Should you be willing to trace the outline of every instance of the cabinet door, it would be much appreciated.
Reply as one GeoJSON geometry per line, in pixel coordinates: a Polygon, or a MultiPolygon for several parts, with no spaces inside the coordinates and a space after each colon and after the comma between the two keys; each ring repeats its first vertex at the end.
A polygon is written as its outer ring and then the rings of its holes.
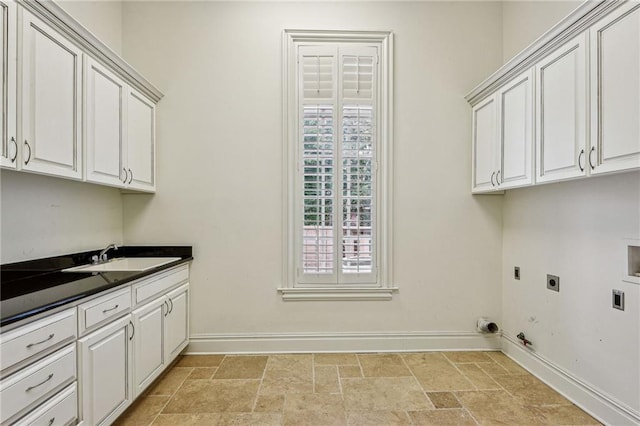
{"type": "Polygon", "coordinates": [[[22,169],[31,171],[72,178],[82,179],[82,170],[80,162],[82,145],[80,136],[81,122],[80,110],[81,100],[81,51],[74,45],[42,21],[26,11],[22,9],[22,50],[21,54],[22,70],[22,169]]]}
{"type": "Polygon", "coordinates": [[[124,109],[126,96],[126,86],[122,80],[92,59],[85,57],[85,79],[86,83],[85,98],[85,104],[86,176],[87,181],[117,186],[124,187],[128,177],[123,161],[123,155],[126,145],[123,119],[125,115],[124,109]]]}
{"type": "Polygon", "coordinates": [[[593,173],[611,172],[640,167],[640,3],[630,1],[591,27],[591,145],[589,156],[589,163],[593,173]]]}
{"type": "Polygon", "coordinates": [[[498,155],[500,165],[496,173],[495,181],[500,188],[508,188],[532,184],[533,146],[532,148],[533,132],[533,68],[520,76],[498,91],[498,97],[500,140],[500,151],[498,155]]]}
{"type": "Polygon", "coordinates": [[[81,403],[81,410],[80,421],[88,425],[99,425],[112,423],[130,404],[133,399],[132,378],[131,370],[132,354],[131,334],[133,330],[130,326],[130,315],[115,321],[78,341],[81,403]]]}
{"type": "Polygon", "coordinates": [[[188,343],[189,311],[189,285],[188,283],[167,294],[167,299],[169,303],[169,312],[166,318],[166,329],[165,345],[166,362],[167,366],[185,348],[188,343]]]}
{"type": "Polygon", "coordinates": [[[127,168],[129,173],[128,186],[132,189],[154,192],[155,188],[155,104],[136,91],[130,88],[128,92],[127,100],[127,168]]]}
{"type": "Polygon", "coordinates": [[[0,166],[15,169],[18,163],[18,148],[16,130],[16,95],[17,91],[16,80],[17,63],[16,58],[16,27],[17,23],[16,4],[14,0],[0,0],[0,46],[3,65],[0,69],[1,84],[0,89],[0,100],[2,108],[0,143],[0,166]]]}
{"type": "Polygon", "coordinates": [[[164,328],[164,317],[168,312],[166,298],[163,296],[133,311],[133,322],[135,331],[134,342],[134,362],[133,366],[134,376],[134,391],[136,396],[140,394],[155,378],[157,378],[164,368],[164,337],[165,333],[164,328]]]}
{"type": "Polygon", "coordinates": [[[497,127],[497,111],[495,97],[493,96],[472,107],[472,128],[472,191],[475,193],[495,190],[495,176],[497,169],[496,147],[498,142],[497,127]]]}
{"type": "Polygon", "coordinates": [[[558,49],[553,53],[538,63],[536,67],[536,104],[538,112],[536,122],[537,181],[546,182],[578,177],[586,175],[586,151],[586,57],[585,53],[586,33],[583,33],[558,49]]]}

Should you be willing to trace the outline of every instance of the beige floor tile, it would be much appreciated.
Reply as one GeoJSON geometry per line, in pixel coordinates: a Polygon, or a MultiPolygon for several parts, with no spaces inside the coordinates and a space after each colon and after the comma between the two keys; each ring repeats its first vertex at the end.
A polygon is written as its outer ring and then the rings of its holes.
{"type": "Polygon", "coordinates": [[[272,426],[280,426],[283,422],[282,415],[279,413],[226,413],[221,415],[218,425],[223,426],[240,425],[244,426],[249,425],[272,426]]]}
{"type": "Polygon", "coordinates": [[[434,392],[453,391],[472,390],[476,389],[469,379],[453,367],[451,365],[441,368],[428,371],[414,371],[414,375],[422,387],[426,392],[434,392]]]}
{"type": "Polygon", "coordinates": [[[428,392],[427,395],[436,409],[451,408],[459,408],[462,406],[453,393],[449,392],[428,392]]]}
{"type": "Polygon", "coordinates": [[[293,394],[285,396],[284,411],[286,413],[292,411],[320,411],[324,412],[335,411],[344,411],[344,405],[341,394],[315,394],[293,394]]]}
{"type": "Polygon", "coordinates": [[[365,354],[357,356],[362,367],[363,375],[366,377],[404,377],[411,376],[411,373],[403,361],[401,356],[396,354],[365,354]]]}
{"type": "Polygon", "coordinates": [[[546,420],[533,408],[523,405],[504,391],[489,390],[491,391],[484,391],[457,392],[456,395],[463,405],[480,424],[485,425],[540,425],[547,424],[546,420]]]}
{"type": "Polygon", "coordinates": [[[284,404],[285,396],[283,395],[258,395],[258,396],[254,410],[256,412],[273,412],[278,413],[282,412],[284,404]]]}
{"type": "Polygon", "coordinates": [[[338,365],[339,376],[342,378],[355,377],[363,377],[362,372],[360,366],[354,365],[355,366],[347,365],[341,365],[339,367],[338,365]]]}
{"type": "Polygon", "coordinates": [[[500,376],[495,379],[505,390],[511,394],[521,403],[528,406],[557,405],[571,405],[571,402],[532,375],[522,376],[511,375],[507,376],[500,376]]]}
{"type": "Polygon", "coordinates": [[[220,413],[193,413],[191,414],[160,414],[153,423],[152,426],[218,426],[221,415],[220,413]]]}
{"type": "Polygon", "coordinates": [[[347,412],[347,425],[352,426],[398,426],[411,425],[411,420],[405,411],[358,411],[354,412],[347,412]]]}
{"type": "Polygon", "coordinates": [[[265,375],[265,379],[288,378],[308,379],[311,380],[313,373],[313,355],[275,355],[269,356],[269,360],[267,364],[265,375]]]}
{"type": "Polygon", "coordinates": [[[491,377],[493,378],[497,376],[505,375],[510,374],[506,369],[499,364],[495,362],[486,362],[481,363],[477,363],[478,367],[481,369],[491,377]]]}
{"type": "Polygon", "coordinates": [[[273,394],[278,395],[294,393],[313,393],[313,378],[283,377],[281,378],[264,378],[260,387],[259,394],[273,394]]]}
{"type": "Polygon", "coordinates": [[[185,355],[177,362],[176,366],[181,367],[216,367],[220,365],[224,358],[224,355],[185,355]]]}
{"type": "Polygon", "coordinates": [[[338,377],[337,366],[328,366],[316,365],[314,369],[314,392],[319,393],[340,393],[340,387],[338,381],[338,377]]]}
{"type": "Polygon", "coordinates": [[[466,378],[470,380],[476,388],[480,390],[487,389],[501,389],[501,386],[487,374],[475,364],[469,363],[467,364],[457,364],[457,368],[464,374],[466,378]]]}
{"type": "Polygon", "coordinates": [[[569,425],[600,425],[600,423],[575,405],[571,405],[569,406],[550,406],[540,407],[538,410],[551,424],[556,425],[568,426],[569,425]]]}
{"type": "Polygon", "coordinates": [[[167,395],[169,396],[174,394],[194,369],[190,368],[184,367],[172,367],[167,373],[162,376],[151,385],[146,394],[150,396],[167,395]]]}
{"type": "Polygon", "coordinates": [[[341,380],[346,411],[385,410],[398,410],[402,411],[432,409],[434,408],[414,378],[346,378],[341,380]]]}
{"type": "Polygon", "coordinates": [[[323,411],[291,411],[289,412],[285,412],[284,417],[284,425],[287,426],[341,426],[346,425],[346,420],[344,411],[341,412],[337,411],[321,412],[323,411]]]}
{"type": "Polygon", "coordinates": [[[169,396],[147,396],[140,398],[119,417],[114,424],[114,426],[146,426],[150,425],[161,411],[169,399],[169,396]]]}
{"type": "Polygon", "coordinates": [[[314,363],[317,365],[358,365],[358,360],[356,354],[336,353],[321,353],[314,355],[314,363]]]}
{"type": "Polygon", "coordinates": [[[439,426],[443,425],[462,426],[474,426],[477,424],[467,410],[463,409],[450,409],[446,410],[411,411],[408,413],[414,425],[428,425],[439,426]]]}
{"type": "Polygon", "coordinates": [[[214,380],[219,379],[261,379],[264,373],[268,358],[267,356],[226,356],[225,358],[218,368],[213,377],[214,380]]]}
{"type": "Polygon", "coordinates": [[[259,380],[187,380],[171,399],[162,413],[197,413],[234,412],[248,412],[252,411],[259,387],[259,380]]]}
{"type": "Polygon", "coordinates": [[[511,359],[501,352],[488,352],[487,355],[497,363],[507,370],[509,374],[522,375],[530,375],[530,373],[515,362],[511,359]]]}
{"type": "Polygon", "coordinates": [[[454,352],[443,352],[444,356],[454,363],[466,363],[473,362],[471,363],[480,362],[489,362],[492,360],[487,354],[487,352],[467,351],[456,351],[454,352]]]}
{"type": "Polygon", "coordinates": [[[414,368],[419,369],[427,369],[429,370],[438,368],[446,365],[450,366],[451,365],[447,358],[446,359],[442,353],[434,352],[428,353],[413,353],[403,354],[402,356],[409,367],[413,371],[414,368]]]}
{"type": "Polygon", "coordinates": [[[206,379],[211,379],[218,368],[214,367],[195,367],[192,371],[187,378],[187,380],[206,379]]]}

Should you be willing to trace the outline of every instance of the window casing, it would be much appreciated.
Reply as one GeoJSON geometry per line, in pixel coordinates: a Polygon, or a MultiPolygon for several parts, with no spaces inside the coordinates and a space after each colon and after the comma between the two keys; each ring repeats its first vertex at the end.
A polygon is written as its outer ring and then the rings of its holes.
{"type": "Polygon", "coordinates": [[[285,159],[285,261],[284,270],[285,284],[280,290],[285,300],[306,299],[390,299],[393,290],[391,248],[392,107],[392,32],[326,32],[285,30],[283,39],[285,159]]]}

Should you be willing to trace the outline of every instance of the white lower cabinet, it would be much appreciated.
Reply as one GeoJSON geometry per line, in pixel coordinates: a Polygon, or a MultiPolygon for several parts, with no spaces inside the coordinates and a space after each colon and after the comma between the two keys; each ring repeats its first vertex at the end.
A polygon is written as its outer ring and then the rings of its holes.
{"type": "Polygon", "coordinates": [[[168,364],[179,355],[180,352],[187,346],[188,342],[189,318],[188,314],[189,310],[189,284],[185,284],[167,294],[169,308],[169,312],[165,318],[166,323],[165,328],[165,346],[166,364],[168,364]]]}
{"type": "Polygon", "coordinates": [[[106,425],[112,423],[130,404],[133,400],[132,377],[132,341],[134,329],[131,325],[130,314],[103,327],[78,341],[79,355],[79,376],[81,400],[81,412],[80,419],[87,425],[106,425]]]}
{"type": "Polygon", "coordinates": [[[160,375],[164,368],[164,328],[165,324],[164,320],[165,312],[169,312],[166,306],[166,298],[163,296],[133,311],[133,322],[135,331],[134,348],[134,384],[136,396],[138,395],[156,378],[160,375]]]}

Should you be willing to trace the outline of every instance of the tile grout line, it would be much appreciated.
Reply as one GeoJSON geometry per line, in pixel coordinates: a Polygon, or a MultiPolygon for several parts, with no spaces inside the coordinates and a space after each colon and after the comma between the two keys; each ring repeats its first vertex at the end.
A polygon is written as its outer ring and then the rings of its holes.
{"type": "Polygon", "coordinates": [[[260,391],[262,387],[264,378],[268,367],[271,356],[267,356],[267,361],[265,364],[258,388],[251,412],[254,413],[257,405],[258,399],[260,396],[260,391]]]}

